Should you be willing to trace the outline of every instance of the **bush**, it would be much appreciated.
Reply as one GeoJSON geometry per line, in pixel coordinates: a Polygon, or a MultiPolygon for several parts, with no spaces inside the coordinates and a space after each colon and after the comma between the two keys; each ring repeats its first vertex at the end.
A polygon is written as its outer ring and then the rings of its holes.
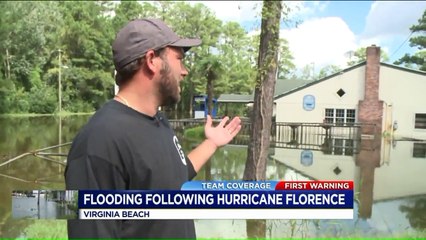
{"type": "Polygon", "coordinates": [[[205,137],[204,132],[204,126],[199,126],[197,127],[191,128],[184,130],[184,138],[189,139],[203,139],[205,137]]]}
{"type": "Polygon", "coordinates": [[[31,103],[29,107],[29,112],[32,113],[53,113],[58,107],[58,102],[57,89],[52,89],[54,88],[50,87],[43,83],[40,84],[42,85],[38,87],[36,86],[32,88],[28,95],[29,101],[31,103]]]}

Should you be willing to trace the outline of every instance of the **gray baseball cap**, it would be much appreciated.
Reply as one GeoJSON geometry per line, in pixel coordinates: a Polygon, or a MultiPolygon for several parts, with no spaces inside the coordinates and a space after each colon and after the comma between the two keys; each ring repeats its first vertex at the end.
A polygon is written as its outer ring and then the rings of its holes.
{"type": "Polygon", "coordinates": [[[158,19],[135,19],[126,24],[117,34],[112,46],[113,55],[113,59],[115,67],[118,71],[131,62],[145,55],[148,50],[157,50],[164,47],[169,46],[182,47],[186,51],[194,46],[198,46],[202,43],[200,39],[193,39],[181,38],[174,32],[162,21],[158,19]]]}

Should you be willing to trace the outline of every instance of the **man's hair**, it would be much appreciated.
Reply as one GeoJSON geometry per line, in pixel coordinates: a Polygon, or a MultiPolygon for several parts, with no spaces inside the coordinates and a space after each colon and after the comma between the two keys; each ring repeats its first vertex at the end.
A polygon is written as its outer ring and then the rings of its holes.
{"type": "MultiPolygon", "coordinates": [[[[119,71],[116,71],[115,80],[116,84],[120,87],[122,86],[133,78],[137,71],[144,65],[145,61],[145,55],[131,62],[125,66],[119,71]]],[[[166,48],[161,48],[157,50],[154,50],[154,55],[158,56],[164,60],[164,49],[166,48]]]]}

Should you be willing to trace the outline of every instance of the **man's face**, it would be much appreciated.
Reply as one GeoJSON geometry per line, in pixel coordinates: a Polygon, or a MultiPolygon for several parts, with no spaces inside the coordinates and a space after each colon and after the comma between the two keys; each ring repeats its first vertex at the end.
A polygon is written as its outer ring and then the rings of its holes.
{"type": "Polygon", "coordinates": [[[183,64],[183,60],[184,54],[182,48],[168,47],[165,50],[165,54],[161,56],[163,63],[162,67],[160,71],[160,85],[159,89],[161,96],[161,106],[172,105],[178,102],[181,98],[180,94],[181,90],[180,87],[180,83],[183,79],[188,73],[187,70],[183,64]]]}

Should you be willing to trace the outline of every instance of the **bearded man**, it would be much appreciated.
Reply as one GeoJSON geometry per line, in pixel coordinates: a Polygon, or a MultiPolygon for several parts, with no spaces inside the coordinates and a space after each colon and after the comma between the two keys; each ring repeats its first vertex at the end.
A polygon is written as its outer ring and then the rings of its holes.
{"type": "MultiPolygon", "coordinates": [[[[131,21],[118,32],[112,46],[113,60],[117,74],[115,80],[120,89],[117,95],[101,107],[91,118],[74,139],[68,157],[65,173],[66,189],[73,190],[140,190],[161,189],[178,190],[184,182],[192,179],[218,148],[230,142],[241,129],[241,120],[237,117],[228,123],[229,117],[224,117],[215,128],[212,124],[212,119],[208,115],[205,126],[205,140],[187,155],[183,151],[175,134],[164,115],[158,111],[159,107],[177,103],[180,99],[180,84],[188,73],[183,63],[184,55],[190,48],[201,44],[200,39],[182,39],[163,22],[157,19],[137,19],[131,21]]],[[[68,238],[196,238],[193,220],[68,220],[68,238]]]]}

